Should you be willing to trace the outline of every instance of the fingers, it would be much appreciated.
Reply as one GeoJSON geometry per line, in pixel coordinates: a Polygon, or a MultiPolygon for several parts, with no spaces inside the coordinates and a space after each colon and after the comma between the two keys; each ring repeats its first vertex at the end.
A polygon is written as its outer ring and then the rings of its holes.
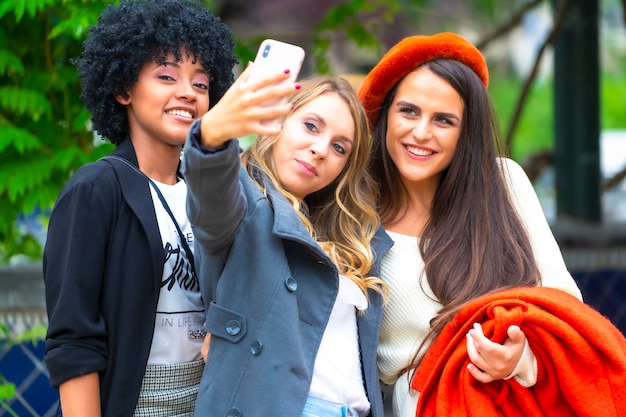
{"type": "Polygon", "coordinates": [[[219,147],[229,139],[252,135],[273,135],[280,132],[280,125],[268,125],[263,123],[264,121],[279,118],[287,114],[292,108],[289,103],[280,102],[280,100],[295,92],[300,86],[295,83],[280,83],[288,78],[289,74],[283,72],[262,77],[257,80],[249,81],[251,67],[249,66],[210,110],[203,115],[201,125],[201,145],[210,148],[219,147]]]}
{"type": "Polygon", "coordinates": [[[286,68],[284,70],[266,74],[258,75],[253,79],[250,78],[254,67],[254,62],[249,62],[246,68],[237,79],[235,84],[240,84],[245,85],[245,89],[253,92],[263,101],[279,97],[283,97],[292,93],[296,84],[285,82],[290,76],[290,70],[286,68]]]}
{"type": "Polygon", "coordinates": [[[466,341],[468,356],[471,362],[468,366],[468,370],[473,377],[482,382],[490,382],[494,380],[507,378],[515,369],[522,355],[526,341],[526,337],[518,326],[510,326],[507,330],[507,338],[502,345],[494,342],[485,337],[481,324],[474,324],[472,328],[467,334],[466,341]]]}
{"type": "Polygon", "coordinates": [[[512,325],[507,330],[507,334],[510,340],[514,342],[524,342],[525,340],[525,335],[523,331],[518,327],[520,326],[512,325]]]}
{"type": "Polygon", "coordinates": [[[201,348],[201,355],[205,363],[206,363],[210,346],[210,340],[211,334],[207,333],[205,336],[202,347],[201,348]]]}
{"type": "Polygon", "coordinates": [[[469,372],[474,378],[480,382],[487,383],[494,381],[495,379],[488,374],[488,373],[483,371],[474,365],[474,364],[471,363],[467,365],[467,368],[469,372]]]}
{"type": "Polygon", "coordinates": [[[466,336],[467,352],[471,363],[467,365],[467,369],[474,378],[483,383],[491,382],[493,379],[489,374],[481,369],[477,364],[486,368],[486,362],[482,356],[478,349],[478,339],[485,336],[482,333],[482,328],[474,333],[472,335],[470,330],[466,336]]]}
{"type": "Polygon", "coordinates": [[[252,75],[255,63],[250,62],[242,75],[243,77],[245,73],[245,82],[248,83],[256,90],[272,85],[278,84],[290,78],[291,74],[290,70],[286,67],[283,69],[261,71],[252,75]]]}

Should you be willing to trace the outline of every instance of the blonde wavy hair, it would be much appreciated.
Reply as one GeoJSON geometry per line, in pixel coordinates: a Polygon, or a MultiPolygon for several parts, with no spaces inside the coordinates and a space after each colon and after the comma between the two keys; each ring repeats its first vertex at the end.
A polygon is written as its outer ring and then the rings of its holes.
{"type": "Polygon", "coordinates": [[[370,133],[366,115],[350,83],[341,77],[317,76],[300,81],[301,88],[289,97],[289,101],[294,107],[285,119],[289,117],[301,106],[324,94],[337,94],[348,106],[354,121],[355,133],[353,149],[344,168],[337,178],[324,188],[307,196],[301,201],[283,187],[277,178],[276,169],[272,155],[272,148],[281,135],[271,136],[259,136],[248,149],[243,152],[242,160],[249,174],[263,191],[266,192],[259,174],[263,172],[280,193],[288,200],[309,232],[336,265],[340,274],[344,275],[356,283],[367,297],[369,288],[384,294],[386,289],[379,277],[368,276],[373,264],[374,257],[371,247],[371,241],[380,223],[375,207],[378,196],[378,188],[367,170],[370,151],[369,143],[370,133]]]}

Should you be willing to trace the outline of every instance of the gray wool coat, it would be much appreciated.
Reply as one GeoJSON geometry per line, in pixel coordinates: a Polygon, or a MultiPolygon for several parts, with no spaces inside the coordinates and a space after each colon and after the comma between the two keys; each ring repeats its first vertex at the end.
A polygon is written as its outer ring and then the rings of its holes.
{"type": "MultiPolygon", "coordinates": [[[[211,334],[211,344],[195,408],[195,417],[266,417],[270,416],[301,417],[309,391],[316,355],[338,291],[338,273],[336,267],[309,234],[288,202],[269,186],[267,196],[255,185],[241,165],[237,140],[230,141],[224,149],[208,152],[198,145],[199,123],[192,126],[184,151],[182,170],[188,185],[188,214],[194,228],[196,262],[203,298],[207,307],[206,328],[211,334]]],[[[358,320],[363,375],[373,417],[383,417],[382,395],[376,367],[376,348],[381,317],[382,299],[377,293],[370,292],[370,307],[358,320]]],[[[374,251],[380,255],[392,245],[391,239],[380,228],[374,243],[374,251]]],[[[377,255],[377,264],[371,275],[378,274],[380,259],[377,255]]]]}

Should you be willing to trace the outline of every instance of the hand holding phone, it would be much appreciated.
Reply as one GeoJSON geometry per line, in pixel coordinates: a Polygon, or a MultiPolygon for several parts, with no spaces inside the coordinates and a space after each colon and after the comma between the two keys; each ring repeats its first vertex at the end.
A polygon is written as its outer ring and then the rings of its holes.
{"type": "MultiPolygon", "coordinates": [[[[285,79],[282,83],[295,83],[303,63],[305,55],[304,49],[298,46],[291,44],[271,39],[266,39],[261,44],[259,48],[248,80],[252,81],[268,75],[273,75],[289,69],[289,78],[285,79]]],[[[263,106],[273,106],[287,102],[287,97],[281,99],[273,100],[263,103],[263,106]]]]}

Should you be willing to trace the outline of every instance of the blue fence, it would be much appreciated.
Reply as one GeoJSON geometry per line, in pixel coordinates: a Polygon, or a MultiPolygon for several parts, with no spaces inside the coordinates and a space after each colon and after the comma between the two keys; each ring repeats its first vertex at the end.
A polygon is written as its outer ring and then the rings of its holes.
{"type": "Polygon", "coordinates": [[[596,309],[606,317],[626,336],[626,270],[608,270],[588,272],[580,272],[572,274],[576,280],[583,294],[584,301],[596,309]]]}
{"type": "Polygon", "coordinates": [[[14,414],[4,407],[0,407],[0,417],[16,416],[25,417],[52,417],[56,415],[58,403],[58,392],[50,387],[48,373],[42,361],[44,350],[44,341],[35,344],[27,342],[16,345],[3,347],[0,351],[0,372],[6,380],[16,385],[16,395],[6,403],[14,414]]]}

